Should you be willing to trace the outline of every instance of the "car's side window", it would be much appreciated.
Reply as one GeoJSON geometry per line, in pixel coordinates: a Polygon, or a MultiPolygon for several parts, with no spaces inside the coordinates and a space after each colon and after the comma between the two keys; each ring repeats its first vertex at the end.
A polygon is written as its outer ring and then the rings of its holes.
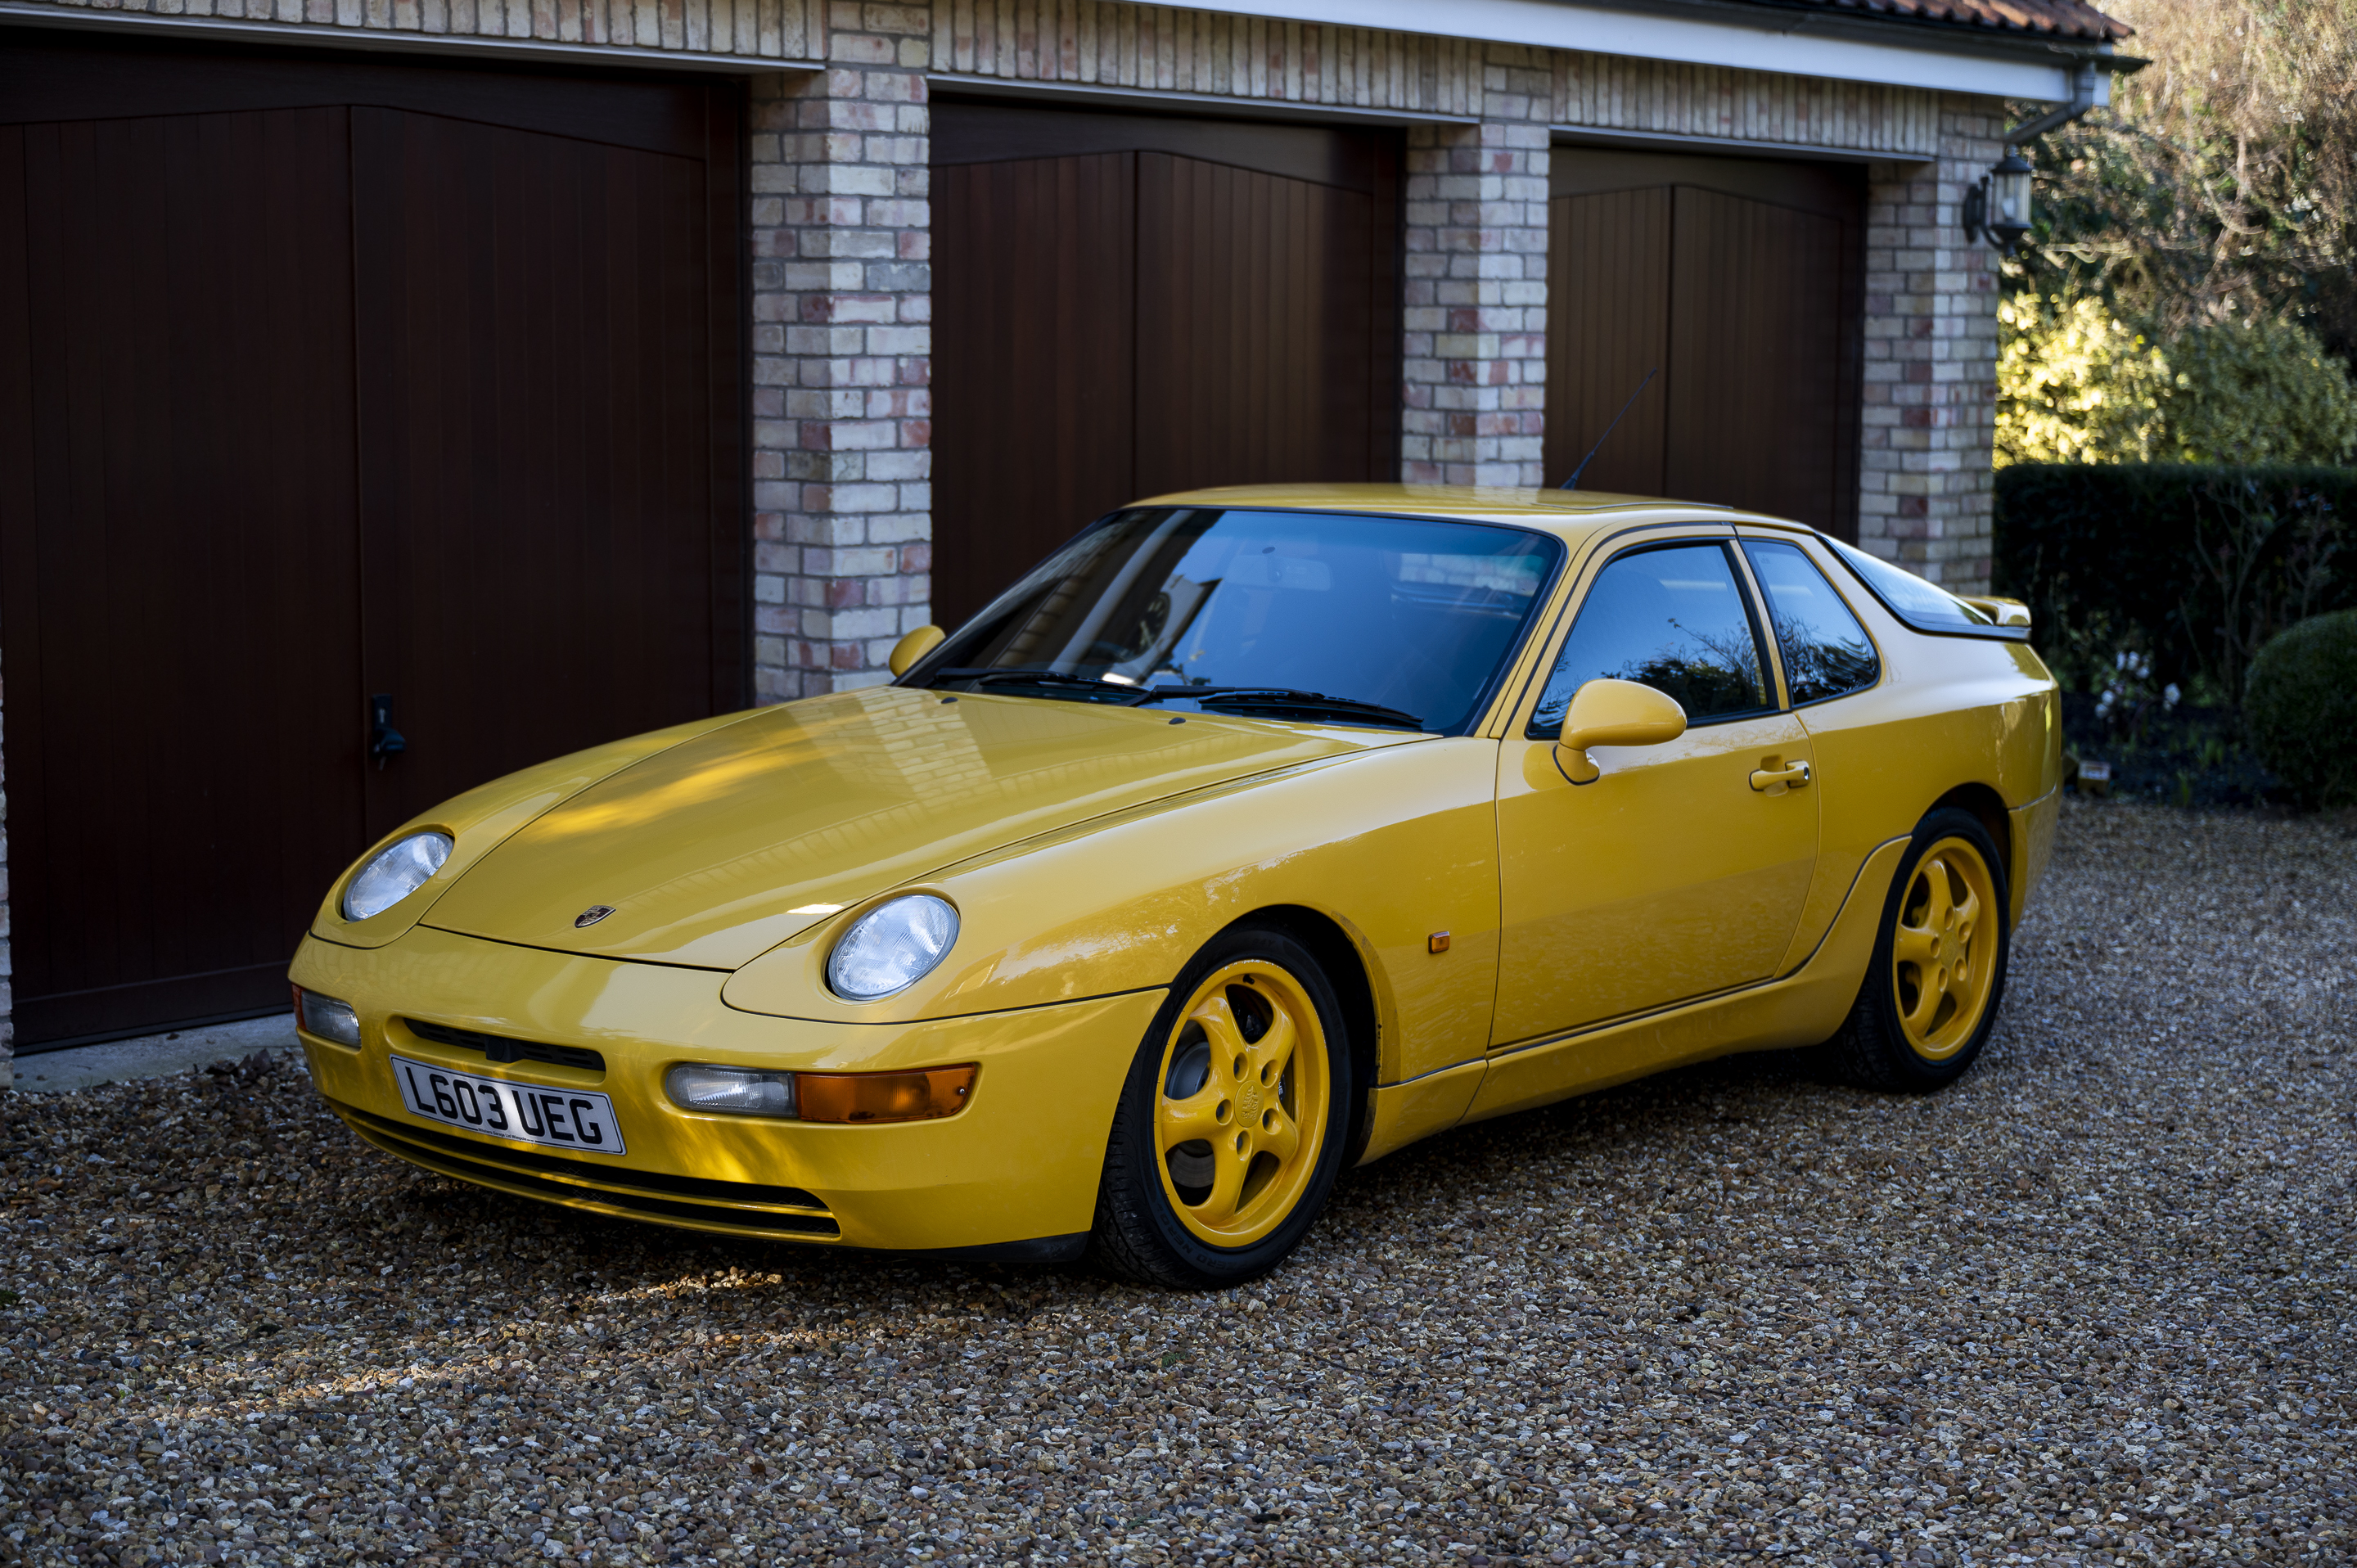
{"type": "Polygon", "coordinates": [[[1641,549],[1609,562],[1592,584],[1526,734],[1534,739],[1557,736],[1568,704],[1580,685],[1598,677],[1627,680],[1656,688],[1681,703],[1691,724],[1764,711],[1772,706],[1764,672],[1766,663],[1749,604],[1725,547],[1715,542],[1641,549]]]}
{"type": "Polygon", "coordinates": [[[1797,545],[1777,542],[1746,541],[1743,546],[1754,574],[1762,587],[1780,647],[1791,703],[1796,706],[1846,694],[1875,684],[1879,675],[1878,656],[1865,629],[1820,570],[1797,545]]]}

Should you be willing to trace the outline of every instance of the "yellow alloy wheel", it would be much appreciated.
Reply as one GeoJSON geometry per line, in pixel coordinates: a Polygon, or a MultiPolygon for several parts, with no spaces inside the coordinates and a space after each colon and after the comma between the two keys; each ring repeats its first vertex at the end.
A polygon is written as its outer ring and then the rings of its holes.
{"type": "Polygon", "coordinates": [[[1317,1009],[1298,978],[1265,960],[1226,964],[1205,978],[1188,1000],[1161,1058],[1154,1142],[1165,1193],[1180,1221],[1198,1240],[1221,1248],[1244,1247],[1268,1237],[1292,1213],[1312,1179],[1324,1143],[1332,1101],[1326,1044],[1317,1009]]]}
{"type": "Polygon", "coordinates": [[[1981,853],[1964,838],[1953,836],[1936,841],[1917,862],[1898,914],[1892,950],[1898,1015],[1907,1044],[1916,1055],[1929,1061],[1945,1060],[1973,1039],[1989,1003],[1996,975],[1999,915],[1994,877],[1981,853]]]}

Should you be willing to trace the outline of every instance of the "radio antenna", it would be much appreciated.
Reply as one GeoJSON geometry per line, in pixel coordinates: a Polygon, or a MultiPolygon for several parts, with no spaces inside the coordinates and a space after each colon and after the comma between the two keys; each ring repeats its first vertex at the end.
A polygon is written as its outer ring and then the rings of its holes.
{"type": "Polygon", "coordinates": [[[1646,375],[1590,450],[1560,488],[1567,491],[1576,489],[1579,478],[1610,434],[1660,370],[1658,365],[1646,375]]]}

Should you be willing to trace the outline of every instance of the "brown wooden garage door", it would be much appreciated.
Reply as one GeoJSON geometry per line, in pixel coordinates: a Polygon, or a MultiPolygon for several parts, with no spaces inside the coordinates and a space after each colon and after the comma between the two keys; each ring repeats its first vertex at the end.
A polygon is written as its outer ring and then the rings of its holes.
{"type": "Polygon", "coordinates": [[[732,706],[744,700],[737,93],[735,89],[16,38],[0,49],[0,571],[18,1048],[264,1009],[284,1001],[285,961],[329,880],[369,841],[460,789],[561,752],[732,706]],[[379,767],[368,759],[370,697],[383,693],[410,748],[379,767]]]}
{"type": "Polygon", "coordinates": [[[1581,487],[1741,506],[1802,520],[1849,539],[1856,536],[1864,187],[1860,171],[1845,166],[1557,148],[1553,151],[1545,478],[1553,485],[1566,478],[1652,369],[1660,371],[1582,475],[1581,487]]]}
{"type": "Polygon", "coordinates": [[[950,102],[934,107],[934,610],[953,627],[1088,521],[1136,497],[1202,485],[1396,478],[1398,467],[1398,137],[1393,133],[1119,115],[950,102]]]}

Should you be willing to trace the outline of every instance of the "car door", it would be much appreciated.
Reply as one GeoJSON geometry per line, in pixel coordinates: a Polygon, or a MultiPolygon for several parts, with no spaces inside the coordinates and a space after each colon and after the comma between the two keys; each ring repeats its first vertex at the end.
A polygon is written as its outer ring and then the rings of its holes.
{"type": "MultiPolygon", "coordinates": [[[[1502,950],[1491,1049],[1511,1049],[1770,977],[1791,941],[1812,877],[1818,843],[1817,792],[1804,782],[1812,757],[1808,734],[1784,703],[1752,588],[1729,535],[1684,533],[1622,546],[1594,573],[1529,720],[1502,744],[1498,793],[1502,950]],[[1582,682],[1601,677],[1637,681],[1666,692],[1686,709],[1689,728],[1678,740],[1656,746],[1594,748],[1600,777],[1575,787],[1556,763],[1554,746],[1566,705],[1582,682]]],[[[1563,1064],[1564,1086],[1644,1069],[1641,1060],[1563,1064]]]]}

